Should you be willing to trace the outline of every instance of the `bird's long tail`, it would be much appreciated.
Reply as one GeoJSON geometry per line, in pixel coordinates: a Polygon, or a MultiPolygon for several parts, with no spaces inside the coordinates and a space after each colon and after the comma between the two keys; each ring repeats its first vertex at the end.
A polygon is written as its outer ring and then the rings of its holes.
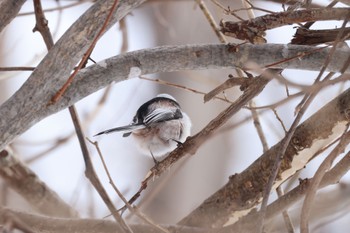
{"type": "Polygon", "coordinates": [[[132,131],[145,128],[146,127],[142,124],[131,124],[126,126],[118,127],[110,129],[97,133],[94,137],[97,136],[104,134],[107,134],[115,132],[124,132],[124,136],[129,136],[132,131]]]}

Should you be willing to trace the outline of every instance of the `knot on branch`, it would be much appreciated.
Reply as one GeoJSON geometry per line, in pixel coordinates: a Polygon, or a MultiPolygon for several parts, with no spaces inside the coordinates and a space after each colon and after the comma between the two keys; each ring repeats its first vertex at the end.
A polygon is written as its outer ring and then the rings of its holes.
{"type": "Polygon", "coordinates": [[[237,22],[239,23],[229,21],[225,22],[226,21],[221,20],[220,25],[221,29],[221,32],[227,36],[243,40],[248,40],[250,43],[255,44],[262,44],[266,43],[266,39],[264,38],[266,34],[264,28],[254,27],[250,27],[250,21],[237,22]]]}

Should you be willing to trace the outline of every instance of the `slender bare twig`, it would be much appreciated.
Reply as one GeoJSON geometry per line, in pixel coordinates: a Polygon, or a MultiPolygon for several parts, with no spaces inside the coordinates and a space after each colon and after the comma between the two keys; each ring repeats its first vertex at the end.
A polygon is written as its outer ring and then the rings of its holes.
{"type": "Polygon", "coordinates": [[[70,76],[65,83],[56,94],[52,97],[50,102],[49,103],[49,104],[53,104],[57,102],[71,84],[74,78],[77,74],[79,70],[85,66],[88,59],[98,41],[105,31],[109,22],[111,19],[118,4],[118,0],[114,0],[114,2],[101,28],[94,39],[92,41],[89,47],[82,58],[77,67],[70,76]]]}
{"type": "Polygon", "coordinates": [[[192,137],[188,137],[186,141],[181,145],[173,151],[163,160],[158,164],[151,169],[147,176],[142,182],[140,187],[138,191],[129,201],[130,204],[137,200],[140,195],[142,191],[146,189],[148,183],[152,178],[152,177],[160,175],[162,173],[174,163],[184,156],[188,154],[194,154],[199,147],[201,145],[221,126],[231,117],[236,113],[254,97],[262,91],[269,80],[265,79],[263,75],[255,78],[255,80],[235,102],[222,112],[198,133],[192,137]]]}
{"type": "MultiPolygon", "coordinates": [[[[265,153],[269,148],[267,143],[266,138],[261,125],[258,113],[257,112],[254,108],[251,108],[251,111],[254,125],[256,129],[263,147],[263,152],[265,153]]],[[[293,233],[294,232],[293,225],[290,218],[288,213],[285,209],[282,213],[283,217],[287,230],[289,233],[293,233]]],[[[278,196],[282,196],[283,195],[283,191],[281,186],[280,186],[276,188],[278,196]]],[[[285,130],[284,125],[280,118],[278,116],[276,112],[274,111],[277,117],[277,118],[281,123],[285,130]]],[[[252,99],[249,104],[249,107],[254,107],[254,103],[252,99]]]]}
{"type": "MultiPolygon", "coordinates": [[[[266,138],[261,125],[258,113],[257,112],[254,108],[251,108],[251,111],[254,125],[256,129],[263,147],[263,152],[265,153],[269,148],[267,143],[266,138]]],[[[289,233],[293,233],[294,232],[293,225],[290,218],[288,213],[286,209],[282,213],[286,227],[289,233]]],[[[283,191],[281,186],[280,186],[276,189],[279,197],[283,195],[283,191]]],[[[249,104],[250,107],[254,107],[254,103],[252,99],[249,104]]],[[[279,122],[280,120],[282,125],[284,128],[284,125],[282,121],[278,118],[279,122]]]]}
{"type": "Polygon", "coordinates": [[[124,221],[119,214],[117,209],[116,209],[103,186],[98,178],[98,177],[95,171],[85,142],[85,137],[83,132],[81,129],[80,123],[76,113],[75,107],[71,106],[69,109],[74,126],[77,134],[84,159],[86,169],[85,172],[86,177],[87,177],[98,192],[101,197],[112,214],[115,220],[119,223],[122,228],[124,232],[133,232],[130,228],[124,221]]]}
{"type": "MultiPolygon", "coordinates": [[[[57,139],[53,141],[53,145],[51,147],[44,150],[24,161],[27,163],[31,163],[46,155],[50,152],[57,149],[61,146],[65,144],[67,142],[74,136],[73,132],[65,136],[57,139]]],[[[83,120],[82,126],[90,125],[90,121],[91,123],[100,111],[107,99],[111,89],[111,85],[109,85],[105,90],[103,94],[92,112],[89,112],[89,113],[83,120]]],[[[49,143],[47,142],[39,142],[42,143],[49,143]]],[[[32,142],[29,144],[33,144],[32,142]]]]}
{"type": "MultiPolygon", "coordinates": [[[[297,114],[290,128],[286,134],[275,161],[274,166],[265,190],[264,193],[260,211],[261,213],[261,218],[258,220],[262,221],[258,227],[261,233],[262,230],[264,218],[271,189],[277,176],[280,166],[286,151],[289,143],[301,119],[308,107],[316,96],[319,90],[318,90],[310,94],[305,95],[302,101],[303,105],[300,105],[300,109],[297,114]]],[[[315,84],[319,82],[329,63],[331,58],[334,53],[336,46],[342,37],[343,31],[340,31],[337,38],[326,59],[315,81],[315,84]]],[[[348,60],[343,65],[343,70],[345,70],[349,67],[350,56],[349,54],[348,60]]],[[[342,28],[344,29],[347,22],[348,17],[350,13],[347,11],[347,16],[343,23],[342,28]]],[[[326,80],[331,77],[332,72],[324,79],[326,80]]]]}
{"type": "Polygon", "coordinates": [[[32,71],[36,68],[34,67],[0,67],[0,70],[1,72],[6,71],[32,71]]]}
{"type": "Polygon", "coordinates": [[[275,108],[271,108],[273,112],[276,117],[276,118],[280,123],[285,133],[287,133],[287,130],[282,120],[279,116],[276,109],[275,108]]]}
{"type": "MultiPolygon", "coordinates": [[[[90,2],[90,3],[94,1],[90,0],[79,0],[79,1],[69,4],[68,4],[64,6],[55,7],[51,8],[45,9],[42,11],[46,13],[48,12],[61,11],[65,9],[71,8],[82,4],[85,3],[90,2]]],[[[22,12],[24,13],[20,13],[16,16],[26,16],[31,15],[36,13],[34,12],[22,12]]]]}
{"type": "Polygon", "coordinates": [[[124,203],[125,205],[131,213],[136,214],[141,219],[152,226],[153,226],[163,232],[168,233],[169,233],[169,231],[163,227],[155,223],[141,212],[139,209],[130,205],[127,200],[124,196],[119,190],[115,184],[110,174],[107,166],[105,162],[101,151],[99,147],[98,142],[94,141],[96,142],[91,141],[89,138],[85,138],[93,145],[94,145],[97,151],[103,165],[105,171],[109,180],[109,182],[119,197],[124,203]]]}
{"type": "MultiPolygon", "coordinates": [[[[159,83],[157,84],[165,85],[181,89],[189,91],[197,94],[206,95],[206,93],[189,87],[173,83],[167,82],[163,80],[158,79],[154,79],[148,78],[144,76],[139,76],[138,78],[140,79],[149,81],[159,83]]],[[[227,98],[222,98],[217,96],[212,97],[214,98],[225,102],[231,103],[233,102],[226,99],[227,98]]]]}
{"type": "Polygon", "coordinates": [[[250,19],[254,19],[255,17],[255,16],[252,6],[253,8],[253,6],[249,0],[242,0],[242,5],[247,9],[246,11],[248,15],[249,20],[250,19]]]}
{"type": "MultiPolygon", "coordinates": [[[[81,148],[83,154],[86,167],[86,175],[89,179],[100,195],[105,203],[112,213],[116,221],[121,225],[124,232],[132,232],[132,231],[123,220],[118,213],[99,180],[93,168],[87,148],[84,138],[83,130],[80,125],[79,119],[75,109],[75,105],[69,106],[69,110],[81,148]]],[[[48,26],[47,25],[47,21],[42,10],[40,0],[34,0],[35,11],[36,15],[36,24],[35,28],[39,31],[44,39],[46,46],[49,51],[53,46],[53,40],[48,26]]]]}
{"type": "Polygon", "coordinates": [[[289,101],[293,100],[293,99],[301,96],[305,93],[301,92],[297,92],[297,93],[289,95],[289,96],[283,99],[272,104],[265,105],[252,107],[244,107],[248,109],[249,109],[253,108],[258,110],[267,109],[274,109],[288,102],[289,101]]]}
{"type": "Polygon", "coordinates": [[[126,20],[127,19],[123,18],[119,21],[120,32],[121,30],[122,36],[122,45],[120,51],[121,54],[127,52],[128,50],[129,45],[128,44],[128,32],[126,24],[126,20]]]}
{"type": "MultiPolygon", "coordinates": [[[[69,106],[69,110],[81,148],[85,163],[86,169],[86,175],[89,179],[104,201],[111,212],[116,221],[120,224],[124,232],[133,233],[129,226],[125,223],[117,211],[109,197],[98,178],[94,170],[86,144],[84,138],[84,134],[80,124],[78,116],[75,109],[75,105],[69,106]]],[[[50,50],[53,46],[53,42],[52,37],[43,12],[42,11],[40,0],[34,0],[35,7],[35,11],[36,15],[37,23],[35,27],[39,30],[43,37],[48,50],[50,50]]],[[[80,63],[81,68],[86,63],[80,63]]]]}
{"type": "MultiPolygon", "coordinates": [[[[251,112],[254,125],[260,139],[261,145],[262,143],[263,151],[264,153],[269,149],[267,141],[261,125],[258,113],[257,112],[254,108],[251,108],[250,110],[251,112]]],[[[249,107],[254,107],[255,103],[252,101],[249,102],[249,107]]]]}
{"type": "Polygon", "coordinates": [[[227,41],[225,37],[221,31],[219,30],[218,26],[215,21],[212,15],[209,11],[209,10],[203,0],[195,0],[204,14],[212,29],[213,30],[220,41],[222,43],[227,43],[227,41]]]}
{"type": "Polygon", "coordinates": [[[243,90],[252,82],[253,82],[253,79],[248,78],[244,78],[238,77],[237,78],[228,76],[230,77],[223,83],[218,86],[209,92],[204,95],[204,102],[207,102],[213,98],[217,98],[216,95],[234,86],[240,86],[240,89],[243,90]]]}
{"type": "Polygon", "coordinates": [[[34,28],[33,27],[33,32],[39,31],[43,38],[48,51],[49,50],[53,47],[54,44],[53,39],[51,34],[50,29],[48,26],[48,20],[46,19],[42,9],[41,2],[41,0],[34,0],[34,8],[35,12],[36,24],[34,28]]]}
{"type": "MultiPolygon", "coordinates": [[[[203,0],[195,0],[199,6],[211,27],[214,32],[218,38],[221,43],[227,44],[227,42],[228,42],[223,34],[219,29],[214,19],[214,18],[207,7],[203,0]]],[[[236,73],[241,77],[243,77],[243,74],[241,70],[237,67],[235,67],[236,73]]]]}
{"type": "MultiPolygon", "coordinates": [[[[282,214],[286,228],[288,233],[294,233],[295,231],[294,232],[294,227],[290,217],[287,210],[283,210],[282,213],[282,214]]],[[[284,195],[284,192],[281,186],[279,186],[276,190],[279,198],[284,195]]]]}

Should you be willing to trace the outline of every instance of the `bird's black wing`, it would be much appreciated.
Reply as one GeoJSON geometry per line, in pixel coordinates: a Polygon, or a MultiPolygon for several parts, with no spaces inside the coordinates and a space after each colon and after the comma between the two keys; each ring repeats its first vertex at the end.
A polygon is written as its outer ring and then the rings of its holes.
{"type": "Polygon", "coordinates": [[[171,120],[182,118],[181,110],[177,109],[174,112],[174,109],[162,108],[158,108],[147,114],[144,118],[144,123],[145,125],[149,125],[153,123],[158,123],[171,120]]]}

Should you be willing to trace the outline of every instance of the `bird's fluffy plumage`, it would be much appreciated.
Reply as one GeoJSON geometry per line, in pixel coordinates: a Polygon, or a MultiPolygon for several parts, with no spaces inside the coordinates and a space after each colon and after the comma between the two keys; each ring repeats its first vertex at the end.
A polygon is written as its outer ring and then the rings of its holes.
{"type": "Polygon", "coordinates": [[[190,135],[191,122],[186,113],[182,112],[180,106],[174,98],[167,94],[161,94],[159,95],[140,106],[135,115],[131,124],[126,126],[118,127],[103,131],[95,135],[108,134],[114,132],[124,132],[123,136],[126,137],[132,135],[138,144],[142,152],[159,158],[176,148],[178,142],[184,142],[186,138],[190,135]]]}

